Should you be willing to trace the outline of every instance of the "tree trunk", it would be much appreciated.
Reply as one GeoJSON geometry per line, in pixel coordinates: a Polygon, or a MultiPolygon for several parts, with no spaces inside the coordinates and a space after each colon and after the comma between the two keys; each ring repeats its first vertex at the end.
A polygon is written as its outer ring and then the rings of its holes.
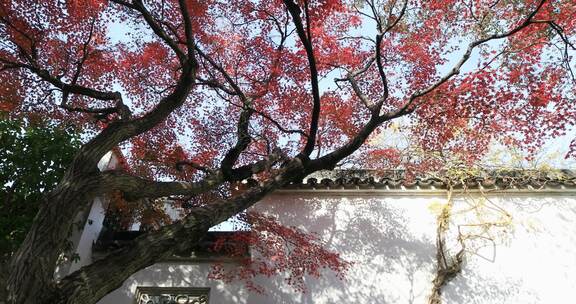
{"type": "Polygon", "coordinates": [[[76,214],[91,202],[98,188],[98,172],[92,176],[75,176],[71,173],[65,177],[56,189],[44,196],[32,226],[21,246],[13,256],[10,263],[10,271],[7,282],[7,303],[29,304],[45,303],[46,296],[54,292],[54,275],[58,260],[62,253],[71,231],[74,218],[76,214]]]}

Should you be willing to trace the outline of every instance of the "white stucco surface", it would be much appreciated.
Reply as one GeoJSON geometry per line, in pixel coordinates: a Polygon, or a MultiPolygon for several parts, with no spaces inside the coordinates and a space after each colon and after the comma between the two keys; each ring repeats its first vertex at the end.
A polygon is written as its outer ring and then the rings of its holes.
{"type": "Polygon", "coordinates": [[[105,210],[105,201],[101,198],[97,197],[94,201],[89,213],[85,226],[81,234],[78,247],[76,251],[78,255],[78,260],[73,261],[70,266],[68,273],[71,273],[81,268],[81,267],[92,263],[92,245],[98,238],[103,226],[105,210]]]}
{"type": "MultiPolygon", "coordinates": [[[[282,275],[270,279],[266,278],[259,281],[266,289],[266,293],[261,295],[248,292],[240,283],[225,284],[206,279],[210,264],[192,264],[159,263],[138,272],[125,281],[124,285],[101,300],[99,304],[115,304],[134,303],[134,293],[137,286],[182,287],[211,287],[209,303],[426,303],[436,268],[436,207],[446,201],[446,195],[441,193],[434,195],[371,193],[338,195],[334,194],[288,193],[271,195],[257,205],[256,209],[278,217],[282,223],[319,233],[326,247],[341,253],[342,257],[354,263],[343,282],[327,271],[319,279],[307,278],[308,293],[298,293],[285,284],[282,275]]],[[[471,237],[466,244],[467,250],[463,272],[445,287],[443,297],[444,303],[573,303],[573,293],[576,288],[576,199],[568,191],[564,195],[540,193],[491,195],[487,199],[477,200],[458,197],[454,200],[452,227],[448,233],[455,237],[458,228],[471,237]],[[494,224],[506,214],[511,214],[511,220],[504,224],[494,224]]],[[[450,245],[457,245],[452,238],[450,245]]]]}
{"type": "MultiPolygon", "coordinates": [[[[107,201],[101,197],[96,197],[88,208],[79,212],[76,216],[74,222],[75,224],[72,230],[69,240],[75,249],[76,257],[72,259],[67,258],[65,262],[59,265],[56,270],[55,278],[59,279],[79,269],[83,266],[90,264],[93,260],[92,251],[92,245],[97,239],[102,229],[105,216],[105,210],[107,206],[107,201]]],[[[119,163],[117,156],[112,152],[108,152],[102,157],[97,166],[100,171],[115,169],[119,163]]]]}

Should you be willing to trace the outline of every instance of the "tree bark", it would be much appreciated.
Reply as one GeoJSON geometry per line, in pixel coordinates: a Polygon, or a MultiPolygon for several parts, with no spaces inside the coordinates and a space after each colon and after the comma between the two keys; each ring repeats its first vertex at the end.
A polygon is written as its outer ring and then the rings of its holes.
{"type": "Polygon", "coordinates": [[[44,197],[40,205],[40,209],[31,228],[21,246],[12,258],[10,264],[10,272],[7,283],[8,295],[7,299],[9,303],[40,303],[45,296],[55,290],[54,281],[54,275],[58,259],[63,252],[64,245],[71,231],[75,215],[83,208],[88,206],[99,190],[99,179],[95,176],[76,176],[69,174],[54,190],[44,197]]]}
{"type": "Polygon", "coordinates": [[[137,271],[153,264],[160,259],[171,256],[176,251],[185,250],[195,247],[211,226],[220,223],[255,204],[267,194],[291,181],[302,177],[303,170],[302,163],[299,159],[294,159],[284,168],[282,172],[263,184],[252,188],[243,193],[228,200],[216,201],[205,206],[191,210],[189,215],[178,223],[166,226],[156,231],[148,233],[136,239],[132,244],[112,253],[106,258],[84,267],[68,276],[58,283],[52,294],[46,301],[29,303],[35,303],[89,304],[94,303],[113,290],[120,287],[125,280],[137,271]]]}

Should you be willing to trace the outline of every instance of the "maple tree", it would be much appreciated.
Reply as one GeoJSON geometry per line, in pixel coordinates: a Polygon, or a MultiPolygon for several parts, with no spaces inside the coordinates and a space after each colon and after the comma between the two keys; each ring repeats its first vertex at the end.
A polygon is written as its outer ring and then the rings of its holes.
{"type": "MultiPolygon", "coordinates": [[[[45,1],[13,0],[0,3],[0,110],[16,118],[37,115],[79,126],[88,137],[57,187],[42,198],[39,211],[21,247],[14,253],[7,285],[9,303],[93,303],[116,288],[134,272],[178,251],[194,247],[210,227],[252,206],[265,195],[318,170],[329,169],[351,159],[373,166],[398,166],[401,161],[397,149],[362,145],[401,117],[411,122],[405,131],[422,150],[455,155],[468,164],[478,160],[493,140],[533,151],[548,138],[563,135],[576,120],[573,62],[576,5],[573,1],[495,0],[406,1],[283,0],[196,1],[92,0],[45,1]],[[186,201],[190,206],[184,219],[152,229],[124,248],[55,282],[54,270],[76,215],[98,195],[119,195],[125,204],[137,209],[165,196],[186,201]],[[121,147],[128,170],[99,171],[96,164],[109,151],[121,147]],[[259,182],[243,191],[231,191],[234,183],[252,177],[259,182]],[[118,28],[124,29],[121,34],[111,34],[118,28]]],[[[267,230],[292,236],[296,243],[311,240],[290,229],[279,229],[268,218],[259,218],[267,230]]],[[[443,164],[423,159],[410,159],[402,166],[431,169],[443,164]]]]}

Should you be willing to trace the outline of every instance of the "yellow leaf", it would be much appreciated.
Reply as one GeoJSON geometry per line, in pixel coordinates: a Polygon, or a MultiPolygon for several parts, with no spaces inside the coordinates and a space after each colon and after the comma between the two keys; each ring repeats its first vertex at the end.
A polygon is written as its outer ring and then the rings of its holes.
{"type": "Polygon", "coordinates": [[[441,214],[445,204],[437,200],[433,200],[428,206],[428,208],[432,214],[436,215],[437,216],[441,214]]]}

